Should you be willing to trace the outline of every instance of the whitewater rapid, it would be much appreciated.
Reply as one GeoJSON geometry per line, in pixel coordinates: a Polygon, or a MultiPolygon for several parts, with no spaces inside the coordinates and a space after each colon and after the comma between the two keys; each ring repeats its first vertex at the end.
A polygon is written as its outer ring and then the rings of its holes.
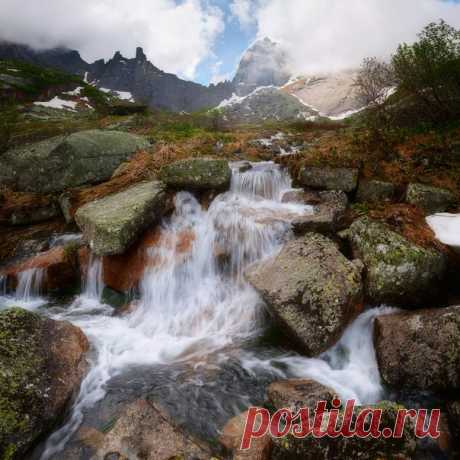
{"type": "MultiPolygon", "coordinates": [[[[276,348],[263,353],[244,345],[263,335],[270,322],[259,294],[244,279],[244,271],[250,264],[275,254],[292,235],[291,223],[295,218],[313,212],[313,208],[302,203],[283,203],[283,196],[292,189],[292,182],[287,172],[272,162],[253,163],[250,169],[239,163],[232,164],[232,181],[230,191],[217,196],[206,210],[191,193],[180,192],[175,196],[175,212],[161,223],[161,236],[158,244],[148,250],[148,261],[140,287],[140,294],[132,311],[124,316],[116,316],[113,309],[101,302],[103,287],[102,264],[100,259],[91,257],[83,293],[67,305],[44,307],[39,285],[41,273],[25,273],[14,296],[0,296],[0,305],[9,306],[13,304],[41,311],[57,320],[68,320],[82,329],[91,342],[90,370],[84,381],[68,422],[48,439],[41,459],[47,459],[60,452],[82,423],[86,413],[105,397],[108,382],[137,366],[149,366],[186,364],[195,369],[231,361],[256,381],[260,376],[273,380],[291,378],[310,377],[335,389],[343,399],[354,399],[359,403],[372,403],[382,399],[383,393],[372,341],[372,324],[375,316],[393,311],[385,307],[366,311],[346,331],[338,344],[317,359],[310,359],[276,348]],[[184,249],[180,243],[185,234],[190,245],[184,249]]],[[[251,393],[239,395],[239,402],[233,410],[237,412],[239,406],[252,404],[251,393]]],[[[224,414],[228,419],[234,414],[224,414]]]]}

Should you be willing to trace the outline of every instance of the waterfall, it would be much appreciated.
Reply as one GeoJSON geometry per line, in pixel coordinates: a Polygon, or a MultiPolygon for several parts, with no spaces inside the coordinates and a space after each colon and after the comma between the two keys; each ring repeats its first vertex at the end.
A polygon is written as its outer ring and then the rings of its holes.
{"type": "MultiPolygon", "coordinates": [[[[244,279],[243,273],[249,264],[273,255],[292,237],[291,222],[298,217],[314,212],[312,207],[298,203],[282,203],[283,194],[293,188],[288,172],[272,162],[263,162],[241,171],[241,164],[232,164],[231,190],[216,197],[207,210],[188,192],[176,193],[174,213],[160,224],[161,235],[157,244],[148,250],[148,260],[140,288],[140,298],[130,313],[123,317],[114,316],[111,307],[99,305],[103,288],[101,259],[90,257],[84,293],[71,306],[54,315],[56,319],[69,320],[81,327],[90,340],[94,351],[91,369],[84,381],[69,421],[49,438],[42,458],[47,459],[60,452],[83,420],[83,415],[106,395],[105,385],[112,377],[136,366],[176,365],[180,363],[205,363],[218,353],[219,362],[236,359],[240,370],[248,375],[269,375],[271,380],[295,377],[309,377],[331,386],[343,397],[352,397],[361,403],[372,403],[380,398],[382,391],[372,340],[372,324],[375,316],[386,313],[385,308],[367,311],[352,324],[335,347],[315,360],[273,349],[261,354],[244,348],[243,344],[259,337],[267,324],[264,305],[258,294],[244,279]]],[[[251,403],[251,394],[235,396],[244,408],[251,403]]],[[[223,413],[228,418],[236,412],[223,413]]],[[[222,401],[217,401],[216,406],[222,408],[222,401]]]]}
{"type": "Polygon", "coordinates": [[[16,289],[12,295],[8,295],[6,287],[7,278],[0,279],[0,308],[7,308],[15,306],[32,310],[38,308],[47,302],[42,296],[44,278],[45,274],[45,270],[41,268],[33,268],[24,271],[17,274],[17,284],[16,289]]]}
{"type": "Polygon", "coordinates": [[[86,278],[84,284],[84,297],[97,301],[101,300],[104,287],[103,281],[102,262],[102,258],[95,256],[91,253],[88,263],[86,278]]]}

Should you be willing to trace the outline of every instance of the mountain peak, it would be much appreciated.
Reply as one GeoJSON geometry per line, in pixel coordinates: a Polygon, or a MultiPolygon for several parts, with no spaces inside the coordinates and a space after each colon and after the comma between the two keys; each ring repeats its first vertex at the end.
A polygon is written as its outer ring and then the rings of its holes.
{"type": "Polygon", "coordinates": [[[136,50],[136,59],[139,61],[146,61],[147,59],[147,58],[144,52],[142,47],[137,47],[136,50]]]}

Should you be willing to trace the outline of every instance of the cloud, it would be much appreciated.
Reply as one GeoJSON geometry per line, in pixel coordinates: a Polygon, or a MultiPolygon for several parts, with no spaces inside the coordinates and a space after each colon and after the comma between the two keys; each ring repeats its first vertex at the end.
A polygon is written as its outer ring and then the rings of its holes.
{"type": "Polygon", "coordinates": [[[178,2],[170,0],[17,0],[0,0],[0,39],[28,44],[41,49],[59,46],[65,46],[79,50],[84,58],[90,61],[100,58],[110,58],[117,49],[128,58],[134,56],[136,46],[143,46],[145,52],[155,65],[166,71],[176,73],[187,78],[193,78],[198,65],[212,54],[212,48],[217,36],[224,30],[224,20],[222,11],[205,0],[185,0],[178,2]]]}
{"type": "Polygon", "coordinates": [[[251,26],[255,22],[254,11],[257,5],[254,0],[233,0],[230,4],[229,8],[232,15],[240,23],[241,27],[245,29],[251,26]]]}
{"type": "Polygon", "coordinates": [[[223,63],[221,60],[214,62],[211,66],[211,74],[210,83],[213,84],[218,84],[218,83],[226,81],[231,80],[231,73],[223,73],[221,70],[223,63]]]}
{"type": "Polygon", "coordinates": [[[342,69],[359,66],[363,58],[368,56],[389,57],[401,41],[411,42],[427,23],[443,18],[452,25],[460,28],[460,3],[441,0],[291,0],[265,0],[255,11],[259,37],[267,36],[283,44],[291,55],[294,71],[307,73],[342,69]]]}

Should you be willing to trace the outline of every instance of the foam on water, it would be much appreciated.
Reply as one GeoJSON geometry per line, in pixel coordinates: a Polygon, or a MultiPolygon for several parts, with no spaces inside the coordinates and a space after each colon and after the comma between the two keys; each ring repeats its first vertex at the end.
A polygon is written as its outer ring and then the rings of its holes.
{"type": "MultiPolygon", "coordinates": [[[[69,422],[50,437],[42,458],[46,460],[61,450],[83,420],[84,412],[105,396],[105,386],[109,380],[133,366],[181,363],[205,363],[217,350],[223,361],[231,355],[226,353],[248,340],[259,336],[266,325],[263,302],[253,288],[244,281],[243,272],[249,264],[275,254],[286,240],[292,237],[290,222],[296,217],[313,212],[312,208],[303,204],[281,202],[282,195],[293,187],[288,173],[272,162],[253,164],[253,168],[243,173],[234,164],[231,190],[218,196],[206,211],[190,193],[181,192],[176,195],[174,214],[162,223],[160,240],[157,245],[149,249],[148,262],[140,288],[140,299],[131,313],[123,317],[113,316],[113,309],[100,303],[103,286],[101,260],[93,259],[89,266],[84,293],[70,306],[54,314],[54,318],[68,320],[82,328],[92,344],[91,369],[84,381],[69,422]]],[[[242,368],[255,373],[262,369],[274,377],[307,376],[334,387],[343,398],[351,396],[362,403],[378,401],[382,391],[372,343],[372,320],[387,310],[372,310],[361,316],[345,333],[339,344],[319,359],[308,359],[292,354],[280,353],[265,360],[252,352],[240,350],[237,355],[242,368]]]]}

